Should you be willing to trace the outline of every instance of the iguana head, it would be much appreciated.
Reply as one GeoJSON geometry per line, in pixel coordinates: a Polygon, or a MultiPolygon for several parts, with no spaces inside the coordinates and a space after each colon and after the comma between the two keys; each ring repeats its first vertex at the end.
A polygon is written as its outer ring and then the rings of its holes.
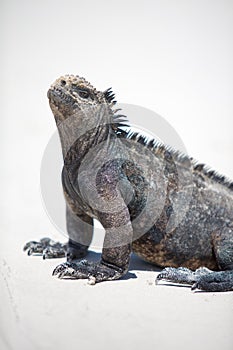
{"type": "Polygon", "coordinates": [[[110,89],[103,91],[105,92],[98,91],[88,82],[83,78],[78,76],[70,75],[62,76],[53,83],[48,91],[48,95],[50,106],[55,117],[57,123],[61,122],[68,118],[69,116],[73,115],[80,110],[85,110],[85,108],[91,107],[98,106],[102,104],[107,104],[110,108],[117,102],[114,99],[114,95],[110,89]]]}

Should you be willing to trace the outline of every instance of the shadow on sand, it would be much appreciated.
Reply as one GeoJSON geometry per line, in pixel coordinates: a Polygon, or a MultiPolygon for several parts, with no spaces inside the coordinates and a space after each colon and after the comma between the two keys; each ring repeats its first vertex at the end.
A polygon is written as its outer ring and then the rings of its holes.
{"type": "MultiPolygon", "coordinates": [[[[141,271],[149,271],[160,272],[161,270],[162,269],[155,265],[154,265],[143,260],[134,254],[132,254],[131,257],[130,261],[129,272],[121,279],[126,280],[133,278],[137,278],[136,274],[133,272],[134,270],[141,271]]],[[[101,253],[99,252],[89,251],[87,256],[87,260],[94,262],[98,262],[101,258],[101,253]]]]}

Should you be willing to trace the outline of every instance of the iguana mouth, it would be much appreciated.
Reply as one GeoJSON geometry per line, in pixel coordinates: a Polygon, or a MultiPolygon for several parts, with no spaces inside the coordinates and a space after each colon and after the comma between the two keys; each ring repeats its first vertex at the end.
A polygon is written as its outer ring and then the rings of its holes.
{"type": "Polygon", "coordinates": [[[67,105],[71,106],[74,105],[75,101],[75,99],[63,89],[59,87],[51,87],[48,91],[47,96],[50,102],[54,104],[56,107],[60,107],[62,105],[67,105]]]}

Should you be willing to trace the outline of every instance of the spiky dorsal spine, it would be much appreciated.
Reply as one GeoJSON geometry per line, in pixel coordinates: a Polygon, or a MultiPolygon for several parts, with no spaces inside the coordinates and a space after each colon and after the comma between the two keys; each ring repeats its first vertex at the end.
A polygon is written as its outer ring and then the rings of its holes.
{"type": "MultiPolygon", "coordinates": [[[[116,109],[118,110],[113,111],[112,122],[112,128],[119,138],[121,137],[133,140],[140,143],[146,147],[152,150],[157,154],[164,154],[164,157],[170,157],[179,164],[188,167],[192,166],[193,170],[201,173],[214,181],[219,183],[227,187],[231,190],[233,190],[233,181],[223,175],[220,174],[206,165],[202,163],[197,162],[196,160],[184,153],[174,149],[170,146],[166,145],[159,141],[155,139],[150,140],[145,136],[137,132],[130,130],[125,130],[120,128],[125,127],[130,127],[130,124],[126,116],[116,113],[121,109],[116,109]]],[[[115,97],[111,87],[103,92],[105,98],[108,103],[112,105],[116,104],[115,97]]]]}
{"type": "Polygon", "coordinates": [[[113,99],[115,99],[115,95],[112,90],[112,88],[109,88],[103,92],[105,98],[108,103],[114,104],[117,102],[113,99]]]}
{"type": "MultiPolygon", "coordinates": [[[[233,182],[232,180],[217,172],[208,166],[202,163],[200,163],[191,157],[184,153],[174,149],[170,146],[166,145],[159,141],[155,139],[150,140],[146,137],[140,133],[129,130],[126,131],[119,128],[124,125],[119,124],[115,124],[118,126],[116,133],[119,137],[126,138],[136,142],[138,142],[148,148],[157,155],[162,155],[167,160],[171,160],[182,166],[187,167],[191,167],[190,170],[193,169],[194,172],[198,172],[204,175],[212,180],[225,186],[231,190],[233,190],[233,182]]],[[[131,127],[128,123],[127,127],[131,127]]],[[[123,120],[127,122],[127,119],[123,120]]]]}

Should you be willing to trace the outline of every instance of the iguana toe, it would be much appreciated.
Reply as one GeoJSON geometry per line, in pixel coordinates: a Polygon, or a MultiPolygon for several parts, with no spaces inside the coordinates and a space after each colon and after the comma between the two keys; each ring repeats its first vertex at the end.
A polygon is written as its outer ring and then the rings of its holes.
{"type": "Polygon", "coordinates": [[[108,280],[112,280],[120,278],[123,274],[123,270],[122,272],[117,269],[110,267],[106,266],[100,262],[96,263],[89,262],[86,260],[81,260],[80,262],[74,263],[67,262],[59,265],[53,270],[53,275],[61,279],[88,279],[90,284],[94,284],[100,282],[108,280]]]}
{"type": "Polygon", "coordinates": [[[61,258],[66,256],[67,248],[67,244],[59,243],[61,242],[56,242],[46,237],[47,238],[43,238],[39,241],[31,241],[26,243],[23,249],[25,251],[27,251],[28,255],[42,255],[43,259],[56,258],[61,258]]]}

